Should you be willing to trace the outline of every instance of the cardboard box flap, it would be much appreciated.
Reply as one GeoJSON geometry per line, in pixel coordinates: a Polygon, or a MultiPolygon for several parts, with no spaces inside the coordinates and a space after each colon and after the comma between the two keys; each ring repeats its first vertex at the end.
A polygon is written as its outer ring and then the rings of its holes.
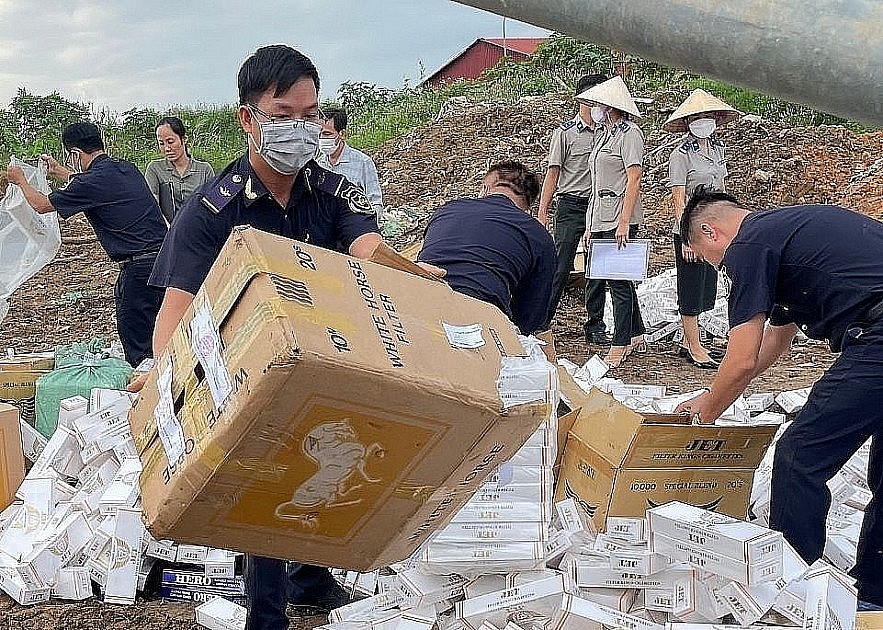
{"type": "Polygon", "coordinates": [[[712,468],[753,469],[757,467],[764,456],[777,430],[775,425],[743,426],[641,424],[622,461],[622,467],[632,469],[659,468],[712,468]]]}
{"type": "Polygon", "coordinates": [[[687,425],[692,424],[692,417],[688,414],[667,414],[645,413],[643,416],[643,424],[664,424],[687,425]]]}
{"type": "Polygon", "coordinates": [[[404,257],[383,242],[381,242],[374,251],[369,260],[372,262],[397,270],[413,274],[426,279],[436,281],[441,281],[441,279],[425,270],[414,262],[404,257]]]}
{"type": "Polygon", "coordinates": [[[611,396],[593,388],[587,395],[575,384],[570,376],[565,373],[561,376],[562,388],[575,407],[582,409],[567,439],[577,439],[588,445],[613,466],[618,467],[622,462],[636,433],[643,422],[642,416],[622,405],[611,396]]]}

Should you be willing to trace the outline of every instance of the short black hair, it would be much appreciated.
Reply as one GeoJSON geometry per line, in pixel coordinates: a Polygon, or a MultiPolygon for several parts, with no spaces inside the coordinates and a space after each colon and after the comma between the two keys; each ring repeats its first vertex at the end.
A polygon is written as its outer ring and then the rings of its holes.
{"type": "Polygon", "coordinates": [[[168,125],[173,133],[175,133],[182,141],[186,135],[186,129],[182,120],[175,116],[165,116],[156,123],[155,130],[164,125],[168,125]]]}
{"type": "Polygon", "coordinates": [[[345,130],[347,128],[348,118],[346,111],[344,109],[337,107],[332,107],[323,109],[324,116],[326,121],[333,121],[333,125],[336,131],[340,132],[345,130]]]}
{"type": "Polygon", "coordinates": [[[540,183],[536,174],[522,163],[512,160],[505,160],[497,163],[489,167],[484,177],[496,173],[498,180],[498,184],[509,188],[518,195],[525,199],[529,208],[538,197],[540,192],[540,183]]]}
{"type": "Polygon", "coordinates": [[[680,237],[685,245],[690,246],[690,233],[692,225],[704,212],[711,205],[722,202],[731,204],[739,208],[747,210],[748,208],[742,204],[733,196],[704,185],[699,185],[694,190],[686,204],[680,220],[680,237]]]}
{"type": "Polygon", "coordinates": [[[275,97],[281,96],[296,82],[306,76],[313,80],[318,94],[320,83],[317,69],[310,59],[290,46],[278,44],[258,48],[242,65],[238,74],[239,105],[254,104],[266,90],[273,88],[275,97]]]}
{"type": "Polygon", "coordinates": [[[588,74],[579,78],[576,84],[575,93],[577,96],[583,92],[609,79],[604,74],[588,74]]]}
{"type": "Polygon", "coordinates": [[[62,131],[62,143],[65,149],[69,151],[75,148],[87,153],[91,153],[98,150],[104,150],[105,146],[98,126],[90,122],[77,122],[69,125],[62,131]]]}

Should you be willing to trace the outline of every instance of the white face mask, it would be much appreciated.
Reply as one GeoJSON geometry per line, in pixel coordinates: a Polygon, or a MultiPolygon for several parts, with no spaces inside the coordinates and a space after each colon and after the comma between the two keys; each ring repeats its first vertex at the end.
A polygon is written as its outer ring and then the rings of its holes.
{"type": "Polygon", "coordinates": [[[66,160],[66,166],[74,173],[82,173],[82,163],[80,151],[76,149],[70,151],[66,160]]]}
{"type": "Polygon", "coordinates": [[[604,123],[607,119],[608,108],[606,106],[599,105],[591,107],[591,118],[596,124],[600,124],[604,123]]]}
{"type": "Polygon", "coordinates": [[[255,111],[251,109],[253,121],[258,124],[261,134],[261,141],[259,145],[249,133],[249,139],[257,152],[267,163],[274,170],[283,175],[295,175],[311,159],[316,155],[322,126],[318,123],[297,119],[284,120],[273,122],[259,122],[255,117],[255,111]]]}
{"type": "Polygon", "coordinates": [[[322,153],[326,155],[330,155],[334,153],[339,146],[340,142],[339,138],[325,138],[319,137],[319,149],[322,153]]]}
{"type": "Polygon", "coordinates": [[[702,118],[692,121],[688,126],[691,134],[698,138],[704,139],[710,137],[716,129],[716,120],[712,118],[702,118]]]}

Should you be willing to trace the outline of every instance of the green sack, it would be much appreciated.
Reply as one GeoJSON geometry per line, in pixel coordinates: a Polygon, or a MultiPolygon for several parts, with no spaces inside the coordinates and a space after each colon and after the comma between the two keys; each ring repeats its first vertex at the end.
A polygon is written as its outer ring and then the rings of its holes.
{"type": "Polygon", "coordinates": [[[60,361],[57,353],[56,358],[56,369],[38,379],[36,383],[36,430],[49,439],[57,427],[60,402],[64,399],[79,395],[89,400],[92,388],[125,389],[130,379],[132,368],[128,363],[121,359],[94,354],[86,350],[91,344],[72,344],[79,347],[76,352],[64,352],[60,361]]]}

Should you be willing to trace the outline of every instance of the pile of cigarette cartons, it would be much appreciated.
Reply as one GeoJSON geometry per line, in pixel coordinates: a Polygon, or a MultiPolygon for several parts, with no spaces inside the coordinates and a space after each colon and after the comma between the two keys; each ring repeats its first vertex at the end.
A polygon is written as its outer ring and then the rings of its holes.
{"type": "Polygon", "coordinates": [[[93,596],[93,582],[108,603],[133,604],[138,590],[143,590],[148,573],[156,558],[202,566],[201,574],[171,570],[163,577],[168,597],[202,602],[218,594],[241,598],[245,592],[241,579],[234,576],[235,557],[229,552],[156,541],[145,532],[142,520],[138,479],[142,466],[135,452],[127,418],[133,396],[123,391],[94,389],[89,401],[79,395],[61,402],[58,429],[48,441],[26,431],[31,425],[15,423],[15,428],[24,430],[21,440],[26,455],[34,464],[15,492],[15,501],[0,513],[0,588],[21,604],[35,604],[53,598],[79,600],[93,596]],[[195,592],[204,594],[202,599],[191,594],[195,592]]]}

